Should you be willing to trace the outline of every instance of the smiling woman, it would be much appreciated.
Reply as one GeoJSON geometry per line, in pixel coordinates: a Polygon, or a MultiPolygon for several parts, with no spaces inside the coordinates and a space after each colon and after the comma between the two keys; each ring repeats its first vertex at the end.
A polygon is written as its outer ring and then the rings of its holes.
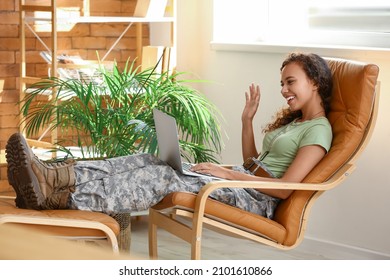
{"type": "MultiPolygon", "coordinates": [[[[260,103],[260,87],[252,84],[246,94],[246,104],[242,116],[242,151],[244,162],[249,158],[256,158],[265,165],[275,178],[269,178],[259,177],[207,163],[198,164],[193,169],[200,172],[204,170],[215,176],[232,180],[249,181],[275,181],[300,182],[324,156],[330,147],[332,139],[331,127],[325,115],[329,110],[330,97],[332,90],[332,78],[330,70],[325,60],[316,54],[291,53],[284,61],[281,68],[282,95],[288,100],[288,107],[277,112],[275,120],[264,129],[265,134],[261,153],[257,150],[254,137],[253,121],[260,103]]],[[[291,191],[287,190],[261,190],[265,194],[275,197],[285,199],[290,195],[291,191]]]]}

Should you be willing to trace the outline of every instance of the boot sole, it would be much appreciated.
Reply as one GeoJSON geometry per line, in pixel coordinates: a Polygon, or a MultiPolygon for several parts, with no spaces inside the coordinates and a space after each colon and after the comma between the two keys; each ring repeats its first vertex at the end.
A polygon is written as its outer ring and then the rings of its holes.
{"type": "Polygon", "coordinates": [[[9,139],[6,146],[6,157],[8,166],[7,171],[8,180],[11,186],[14,188],[17,195],[16,203],[18,207],[23,208],[35,209],[39,210],[44,203],[45,199],[38,182],[37,178],[34,173],[31,166],[32,161],[30,149],[24,137],[19,133],[14,133],[9,139]]]}

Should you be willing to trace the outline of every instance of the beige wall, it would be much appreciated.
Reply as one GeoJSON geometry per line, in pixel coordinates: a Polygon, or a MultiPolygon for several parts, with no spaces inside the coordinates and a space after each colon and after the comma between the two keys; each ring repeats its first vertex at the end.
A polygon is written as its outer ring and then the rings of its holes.
{"type": "MultiPolygon", "coordinates": [[[[312,251],[323,255],[332,245],[341,246],[341,250],[352,249],[368,258],[386,255],[390,259],[390,243],[388,239],[390,232],[390,204],[387,200],[390,196],[390,178],[388,169],[390,129],[389,123],[390,115],[390,52],[361,51],[329,49],[280,48],[276,47],[251,49],[251,51],[231,50],[222,51],[213,49],[210,43],[212,39],[212,0],[187,0],[178,2],[178,70],[192,72],[199,77],[214,82],[203,85],[201,89],[221,110],[226,120],[224,126],[229,137],[225,141],[226,146],[222,156],[223,163],[241,163],[240,120],[241,110],[244,104],[244,92],[252,81],[261,84],[262,92],[261,108],[257,119],[259,131],[262,125],[268,122],[275,111],[286,103],[280,96],[279,68],[286,54],[293,50],[312,51],[324,56],[342,57],[375,63],[380,66],[381,94],[378,121],[371,142],[357,163],[357,170],[339,187],[323,195],[313,209],[309,223],[306,238],[302,246],[308,245],[312,251]]],[[[259,132],[258,142],[260,145],[262,136],[259,132]]]]}

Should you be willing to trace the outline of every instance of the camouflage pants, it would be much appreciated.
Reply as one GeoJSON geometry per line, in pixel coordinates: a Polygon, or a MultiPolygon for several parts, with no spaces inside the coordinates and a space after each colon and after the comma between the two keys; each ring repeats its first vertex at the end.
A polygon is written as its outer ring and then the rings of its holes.
{"type": "MultiPolygon", "coordinates": [[[[195,177],[182,175],[174,170],[164,162],[149,154],[140,154],[103,160],[89,161],[80,161],[75,165],[76,181],[76,191],[71,195],[69,208],[76,209],[103,212],[109,214],[125,212],[133,212],[145,210],[159,202],[163,197],[172,192],[179,191],[185,191],[197,193],[202,186],[213,180],[207,176],[195,177]]],[[[225,189],[217,190],[211,194],[212,198],[236,207],[271,218],[279,200],[252,189],[225,189]]]]}

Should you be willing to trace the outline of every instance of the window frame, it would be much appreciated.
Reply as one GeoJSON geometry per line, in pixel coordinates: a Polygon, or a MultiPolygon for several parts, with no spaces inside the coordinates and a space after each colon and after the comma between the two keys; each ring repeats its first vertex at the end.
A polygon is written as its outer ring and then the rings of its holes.
{"type": "MultiPolygon", "coordinates": [[[[275,17],[272,22],[271,18],[254,19],[254,12],[261,2],[262,7],[272,18],[272,13],[279,13],[277,10],[282,0],[243,0],[240,3],[240,9],[233,10],[233,6],[238,4],[232,1],[220,0],[214,0],[214,35],[212,43],[214,49],[223,49],[222,44],[232,47],[242,45],[247,45],[247,49],[252,49],[256,46],[263,46],[266,48],[272,46],[280,46],[283,50],[287,47],[298,47],[350,49],[363,50],[390,51],[390,32],[386,32],[387,29],[382,32],[363,30],[365,31],[353,30],[348,31],[342,30],[311,30],[306,26],[302,26],[305,24],[302,20],[298,26],[295,21],[291,27],[290,22],[275,27],[271,26],[281,20],[275,17]],[[228,16],[229,25],[226,29],[230,32],[231,37],[224,36],[220,34],[218,28],[222,29],[225,24],[217,21],[224,20],[220,15],[227,11],[226,5],[232,5],[230,10],[236,13],[236,17],[228,16]],[[244,36],[237,32],[248,29],[253,31],[251,35],[244,36]],[[253,24],[248,24],[248,20],[253,19],[253,24]],[[237,24],[239,26],[232,29],[233,24],[237,24]],[[262,28],[257,29],[259,24],[263,24],[262,28]],[[240,21],[240,17],[245,18],[244,22],[240,21]],[[221,9],[221,5],[224,5],[224,10],[221,9]],[[245,12],[249,10],[249,15],[245,12]],[[258,6],[253,7],[254,3],[258,6]]],[[[284,7],[287,12],[294,15],[300,15],[295,13],[301,7],[295,3],[303,3],[307,1],[300,0],[284,7]]],[[[378,4],[378,0],[365,1],[378,4]]],[[[386,6],[390,13],[390,1],[386,6]]],[[[259,14],[259,17],[264,17],[264,12],[259,14]]],[[[313,2],[322,2],[310,0],[313,7],[313,2]]],[[[378,12],[379,10],[372,9],[371,11],[378,12]]],[[[388,26],[390,31],[390,16],[388,26]]],[[[375,16],[375,12],[371,15],[375,16]]],[[[283,13],[279,16],[283,17],[283,13]]]]}

